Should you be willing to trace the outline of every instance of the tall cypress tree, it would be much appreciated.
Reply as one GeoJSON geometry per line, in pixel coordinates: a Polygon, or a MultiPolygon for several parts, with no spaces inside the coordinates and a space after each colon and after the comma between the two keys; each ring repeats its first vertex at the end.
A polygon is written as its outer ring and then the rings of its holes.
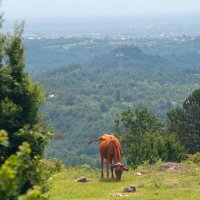
{"type": "MultiPolygon", "coordinates": [[[[9,199],[16,200],[19,196],[24,199],[32,199],[36,200],[43,199],[41,193],[46,191],[46,187],[45,180],[47,180],[48,176],[44,175],[41,168],[41,158],[43,158],[44,151],[49,135],[49,130],[41,121],[39,113],[39,108],[44,100],[42,91],[38,84],[32,82],[28,74],[25,70],[24,57],[24,53],[25,49],[22,38],[23,30],[23,23],[20,25],[16,25],[15,32],[12,34],[4,34],[0,32],[0,176],[0,199],[5,200],[9,199]]],[[[2,26],[3,16],[0,12],[0,29],[2,26]]]]}
{"type": "Polygon", "coordinates": [[[24,69],[24,51],[25,49],[22,43],[23,26],[21,25],[15,29],[15,33],[12,35],[4,36],[2,40],[4,45],[2,56],[2,64],[0,76],[0,129],[6,130],[9,134],[12,149],[10,153],[15,153],[15,152],[20,144],[24,140],[22,134],[21,138],[16,134],[19,130],[25,127],[31,129],[36,125],[40,123],[40,118],[38,113],[40,105],[43,101],[43,96],[41,88],[39,87],[37,83],[32,83],[29,76],[24,69]]]}
{"type": "Polygon", "coordinates": [[[33,186],[33,182],[39,184],[36,176],[40,176],[36,172],[37,165],[39,162],[34,158],[42,158],[49,134],[49,130],[42,124],[39,113],[39,108],[44,100],[42,90],[37,83],[33,83],[25,70],[24,57],[24,53],[25,49],[22,38],[23,30],[23,24],[16,26],[14,34],[8,35],[0,34],[0,130],[4,130],[8,133],[9,147],[2,146],[0,149],[0,166],[4,165],[5,161],[12,155],[18,153],[18,147],[25,142],[29,143],[31,150],[30,157],[35,165],[30,169],[25,171],[19,181],[20,185],[18,188],[20,194],[24,194],[27,190],[33,186]]]}

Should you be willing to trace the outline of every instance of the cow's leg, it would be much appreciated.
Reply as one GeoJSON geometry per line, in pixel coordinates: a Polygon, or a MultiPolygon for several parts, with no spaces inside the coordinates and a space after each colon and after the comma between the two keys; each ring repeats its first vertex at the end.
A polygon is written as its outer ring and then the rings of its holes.
{"type": "Polygon", "coordinates": [[[105,177],[104,176],[104,171],[103,173],[104,167],[104,159],[105,158],[101,157],[101,170],[102,168],[101,174],[101,178],[105,177]]]}
{"type": "Polygon", "coordinates": [[[109,163],[107,159],[106,161],[106,165],[107,173],[107,177],[109,177],[109,163]]]}
{"type": "Polygon", "coordinates": [[[111,163],[111,169],[112,179],[114,179],[113,169],[114,167],[112,165],[112,161],[111,163]]]}

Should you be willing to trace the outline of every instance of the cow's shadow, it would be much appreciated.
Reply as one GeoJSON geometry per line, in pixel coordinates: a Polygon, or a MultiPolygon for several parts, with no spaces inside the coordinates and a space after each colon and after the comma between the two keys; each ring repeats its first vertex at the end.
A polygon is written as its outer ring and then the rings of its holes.
{"type": "Polygon", "coordinates": [[[99,181],[102,182],[109,183],[113,182],[117,182],[116,179],[110,178],[100,178],[99,181]]]}

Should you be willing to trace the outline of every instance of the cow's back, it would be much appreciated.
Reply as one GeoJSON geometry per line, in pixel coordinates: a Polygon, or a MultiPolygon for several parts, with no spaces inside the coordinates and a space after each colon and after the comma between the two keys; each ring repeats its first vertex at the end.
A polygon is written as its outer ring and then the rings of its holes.
{"type": "Polygon", "coordinates": [[[110,159],[108,160],[114,159],[116,152],[120,158],[121,160],[121,145],[118,139],[113,135],[112,135],[105,134],[101,136],[100,144],[99,145],[99,149],[101,156],[105,158],[106,159],[110,159]]]}

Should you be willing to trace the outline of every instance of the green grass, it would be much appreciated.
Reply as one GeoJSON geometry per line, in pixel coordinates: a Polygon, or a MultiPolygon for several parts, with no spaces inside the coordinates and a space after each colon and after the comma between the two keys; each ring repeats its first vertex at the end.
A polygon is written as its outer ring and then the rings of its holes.
{"type": "Polygon", "coordinates": [[[182,164],[182,169],[177,172],[168,172],[161,170],[159,162],[155,166],[143,166],[136,170],[132,170],[123,173],[121,182],[116,182],[111,179],[105,178],[100,180],[100,170],[88,168],[89,167],[77,167],[64,169],[62,173],[58,174],[53,178],[53,182],[52,187],[47,194],[51,200],[63,200],[68,199],[73,200],[96,199],[100,200],[113,199],[123,199],[130,200],[128,199],[141,200],[181,200],[185,199],[189,200],[193,199],[195,200],[200,199],[200,167],[196,165],[192,164],[182,164]],[[132,193],[123,193],[123,188],[130,185],[136,185],[136,192],[132,193]],[[83,176],[89,179],[89,182],[83,183],[76,182],[76,180],[83,176]],[[139,170],[143,172],[141,176],[139,176],[136,174],[139,170]],[[117,197],[116,194],[129,195],[127,196],[117,197]]]}

